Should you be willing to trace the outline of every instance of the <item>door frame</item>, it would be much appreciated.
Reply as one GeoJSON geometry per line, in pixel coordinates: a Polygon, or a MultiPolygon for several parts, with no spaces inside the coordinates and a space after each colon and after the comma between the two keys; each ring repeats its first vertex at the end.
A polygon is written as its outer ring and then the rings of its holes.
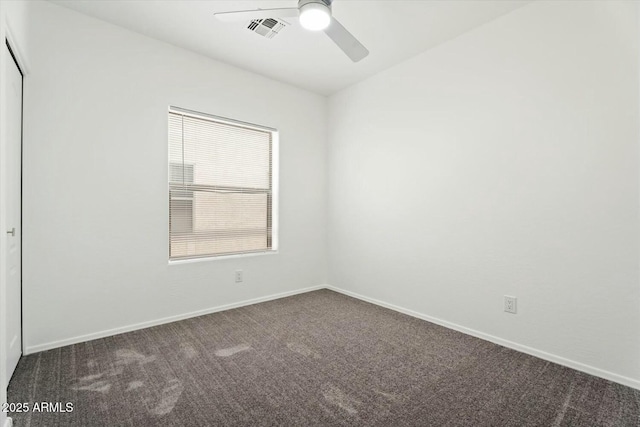
{"type": "MultiPolygon", "coordinates": [[[[22,75],[22,124],[24,124],[24,90],[29,68],[22,49],[12,31],[6,7],[0,7],[0,40],[11,49],[12,54],[3,46],[0,50],[0,70],[4,69],[5,61],[15,61],[22,75]]],[[[5,328],[6,322],[6,285],[6,239],[0,237],[0,326],[0,374],[0,403],[6,402],[6,390],[4,386],[6,371],[6,332],[5,328]]],[[[5,208],[6,188],[6,179],[4,175],[6,158],[7,137],[4,126],[0,125],[0,175],[0,223],[0,229],[3,235],[7,228],[7,224],[5,208]]],[[[7,102],[5,91],[0,91],[0,124],[6,122],[7,110],[7,102]]],[[[6,413],[0,413],[0,427],[10,422],[10,418],[6,417],[6,413]]],[[[22,343],[22,353],[25,354],[25,332],[24,325],[22,325],[21,337],[22,343]]],[[[5,87],[6,77],[4,72],[0,72],[0,88],[5,87]]],[[[22,127],[21,153],[24,149],[24,125],[22,127]]],[[[24,305],[21,297],[21,313],[24,314],[24,305]]],[[[22,244],[21,246],[21,271],[22,267],[22,244]]],[[[21,171],[23,161],[21,156],[21,171]]],[[[22,178],[21,180],[21,195],[22,193],[22,178]]]]}
{"type": "Polygon", "coordinates": [[[23,271],[23,264],[22,260],[23,254],[23,217],[22,213],[23,205],[23,160],[24,118],[24,81],[25,75],[17,56],[13,49],[9,39],[5,36],[5,44],[10,56],[7,60],[13,60],[21,76],[21,84],[20,93],[21,97],[20,104],[21,111],[20,116],[21,121],[20,126],[20,222],[19,220],[20,228],[20,326],[21,354],[25,354],[23,319],[23,281],[22,277],[23,271]]]}

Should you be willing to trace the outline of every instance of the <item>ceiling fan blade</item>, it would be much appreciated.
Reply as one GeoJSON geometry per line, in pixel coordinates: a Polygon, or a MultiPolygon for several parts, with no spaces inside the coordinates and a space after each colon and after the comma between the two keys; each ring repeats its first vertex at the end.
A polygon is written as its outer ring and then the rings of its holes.
{"type": "Polygon", "coordinates": [[[279,8],[277,9],[263,9],[240,11],[215,13],[214,16],[220,20],[225,22],[242,21],[249,21],[254,19],[277,18],[295,17],[299,16],[299,8],[279,8]]]}
{"type": "Polygon", "coordinates": [[[347,56],[354,62],[358,62],[367,56],[369,52],[351,33],[334,18],[332,18],[329,26],[324,31],[347,56]]]}

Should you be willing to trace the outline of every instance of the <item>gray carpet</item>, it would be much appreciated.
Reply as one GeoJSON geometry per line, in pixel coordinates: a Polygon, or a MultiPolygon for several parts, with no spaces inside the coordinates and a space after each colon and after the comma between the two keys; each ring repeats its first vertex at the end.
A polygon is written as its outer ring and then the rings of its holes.
{"type": "Polygon", "coordinates": [[[28,412],[11,414],[17,427],[32,426],[373,426],[640,426],[640,391],[625,387],[327,290],[322,290],[34,354],[21,359],[8,391],[10,402],[73,402],[74,410],[69,413],[28,412]]]}

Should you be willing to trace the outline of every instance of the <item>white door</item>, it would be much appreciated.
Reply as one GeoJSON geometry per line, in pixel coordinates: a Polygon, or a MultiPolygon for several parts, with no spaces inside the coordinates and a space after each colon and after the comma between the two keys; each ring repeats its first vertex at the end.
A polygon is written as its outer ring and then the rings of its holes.
{"type": "MultiPolygon", "coordinates": [[[[7,311],[7,327],[6,331],[7,343],[7,382],[9,381],[22,354],[21,311],[21,171],[22,123],[22,75],[18,65],[13,61],[11,52],[7,52],[4,71],[6,85],[4,89],[7,97],[6,126],[7,143],[5,164],[6,168],[6,216],[8,229],[3,237],[7,239],[6,253],[7,295],[6,307],[7,311]]],[[[4,49],[10,49],[5,45],[4,49]]]]}

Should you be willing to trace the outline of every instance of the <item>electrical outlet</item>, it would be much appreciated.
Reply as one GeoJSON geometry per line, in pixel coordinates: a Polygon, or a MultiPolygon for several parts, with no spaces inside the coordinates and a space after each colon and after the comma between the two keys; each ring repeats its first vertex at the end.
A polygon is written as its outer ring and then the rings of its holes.
{"type": "Polygon", "coordinates": [[[509,296],[505,295],[504,298],[504,311],[510,313],[516,314],[517,312],[517,298],[512,296],[509,296]]]}
{"type": "Polygon", "coordinates": [[[243,282],[243,271],[241,270],[236,270],[235,273],[235,281],[236,283],[240,283],[243,282]]]}

